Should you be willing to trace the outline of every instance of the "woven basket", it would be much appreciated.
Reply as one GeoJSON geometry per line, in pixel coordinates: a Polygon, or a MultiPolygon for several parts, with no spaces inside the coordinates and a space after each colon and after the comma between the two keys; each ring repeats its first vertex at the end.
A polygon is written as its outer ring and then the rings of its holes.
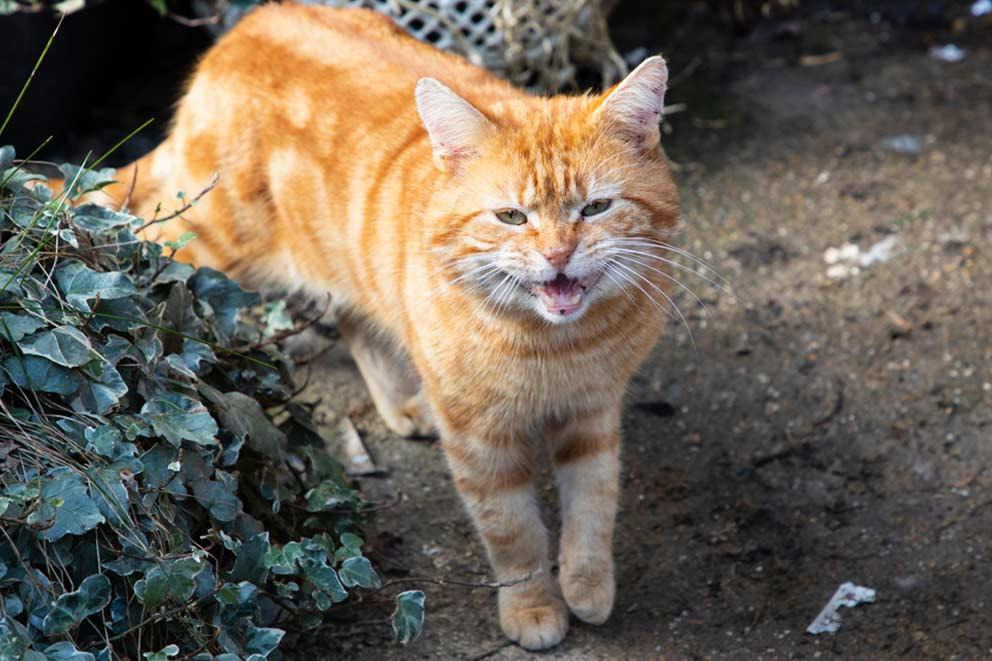
{"type": "MultiPolygon", "coordinates": [[[[606,23],[606,13],[613,3],[609,0],[312,0],[308,3],[369,8],[387,15],[419,40],[465,55],[474,63],[497,73],[523,87],[542,92],[554,92],[576,86],[577,66],[600,71],[603,87],[615,82],[627,73],[627,66],[610,41],[606,23]]],[[[220,33],[231,27],[247,10],[223,0],[199,0],[197,5],[200,15],[220,15],[215,30],[220,33]]]]}

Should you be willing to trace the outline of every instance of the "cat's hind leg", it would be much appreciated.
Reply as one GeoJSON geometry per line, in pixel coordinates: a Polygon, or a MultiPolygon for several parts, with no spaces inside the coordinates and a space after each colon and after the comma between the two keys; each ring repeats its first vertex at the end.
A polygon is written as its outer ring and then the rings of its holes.
{"type": "Polygon", "coordinates": [[[420,390],[419,380],[408,358],[386,338],[378,334],[365,321],[350,313],[339,313],[338,318],[338,328],[364,380],[377,410],[389,429],[401,436],[411,438],[432,437],[436,434],[429,407],[420,390]]]}

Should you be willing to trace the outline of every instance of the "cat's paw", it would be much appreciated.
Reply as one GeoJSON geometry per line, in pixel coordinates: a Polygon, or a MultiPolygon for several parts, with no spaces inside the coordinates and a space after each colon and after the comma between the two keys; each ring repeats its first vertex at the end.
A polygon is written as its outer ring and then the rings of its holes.
{"type": "Polygon", "coordinates": [[[568,630],[568,611],[561,599],[547,594],[545,599],[538,600],[530,599],[500,599],[500,624],[506,636],[525,649],[534,651],[551,648],[563,640],[568,630]]]}
{"type": "Polygon", "coordinates": [[[563,595],[572,613],[582,621],[596,625],[603,624],[608,618],[613,608],[615,597],[615,582],[612,561],[601,565],[584,565],[573,568],[562,568],[560,583],[563,595]]]}
{"type": "Polygon", "coordinates": [[[392,429],[397,433],[407,438],[436,438],[438,434],[429,407],[422,395],[418,394],[408,399],[401,408],[399,416],[402,420],[399,429],[392,429]]]}

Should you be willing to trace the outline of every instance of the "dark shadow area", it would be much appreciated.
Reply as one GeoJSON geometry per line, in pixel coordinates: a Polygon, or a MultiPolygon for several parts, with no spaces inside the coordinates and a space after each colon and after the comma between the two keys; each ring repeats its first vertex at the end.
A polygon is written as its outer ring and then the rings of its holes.
{"type": "MultiPolygon", "coordinates": [[[[3,137],[3,142],[13,144],[20,155],[26,156],[48,138],[52,138],[37,158],[44,160],[81,162],[90,150],[98,157],[150,118],[156,120],[119,149],[106,163],[111,166],[124,165],[153,148],[165,136],[175,103],[198,55],[213,43],[206,30],[186,27],[161,16],[146,3],[135,0],[107,0],[68,15],[3,137]]],[[[39,12],[0,16],[0,100],[0,107],[6,115],[58,22],[53,13],[39,12]]]]}

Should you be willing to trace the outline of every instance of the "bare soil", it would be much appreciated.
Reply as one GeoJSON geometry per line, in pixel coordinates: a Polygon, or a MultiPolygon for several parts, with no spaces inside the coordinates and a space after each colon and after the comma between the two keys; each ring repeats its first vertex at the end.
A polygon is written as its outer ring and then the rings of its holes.
{"type": "MultiPolygon", "coordinates": [[[[622,503],[616,540],[619,592],[614,616],[601,628],[575,622],[565,643],[541,656],[550,659],[972,659],[992,656],[992,441],[992,285],[992,30],[970,40],[966,60],[951,64],[932,59],[921,44],[892,46],[882,24],[827,15],[807,28],[840,55],[803,63],[758,45],[735,54],[719,85],[693,90],[693,72],[676,81],[668,101],[709,98],[670,119],[669,154],[678,163],[686,226],[680,244],[712,264],[729,283],[732,295],[686,273],[681,280],[705,302],[705,311],[685,292],[675,298],[689,325],[672,320],[670,331],[631,385],[626,413],[622,503]],[[877,603],[845,610],[839,632],[813,636],[804,631],[840,583],[849,580],[878,590],[877,603]],[[825,250],[851,242],[863,250],[893,236],[894,254],[840,280],[826,276],[825,250]],[[881,145],[883,138],[902,134],[920,136],[919,154],[898,153],[881,145]]],[[[505,642],[497,624],[494,590],[430,581],[489,581],[483,550],[450,483],[438,444],[393,438],[377,417],[352,362],[337,347],[311,373],[308,397],[319,398],[328,421],[349,413],[388,476],[360,480],[366,496],[384,505],[369,536],[386,581],[398,581],[390,591],[419,587],[427,593],[427,624],[422,638],[405,648],[391,642],[386,603],[359,609],[356,622],[340,623],[295,644],[291,658],[408,659],[519,659],[530,655],[505,642]]],[[[548,523],[557,521],[551,480],[544,479],[548,523]]]]}

